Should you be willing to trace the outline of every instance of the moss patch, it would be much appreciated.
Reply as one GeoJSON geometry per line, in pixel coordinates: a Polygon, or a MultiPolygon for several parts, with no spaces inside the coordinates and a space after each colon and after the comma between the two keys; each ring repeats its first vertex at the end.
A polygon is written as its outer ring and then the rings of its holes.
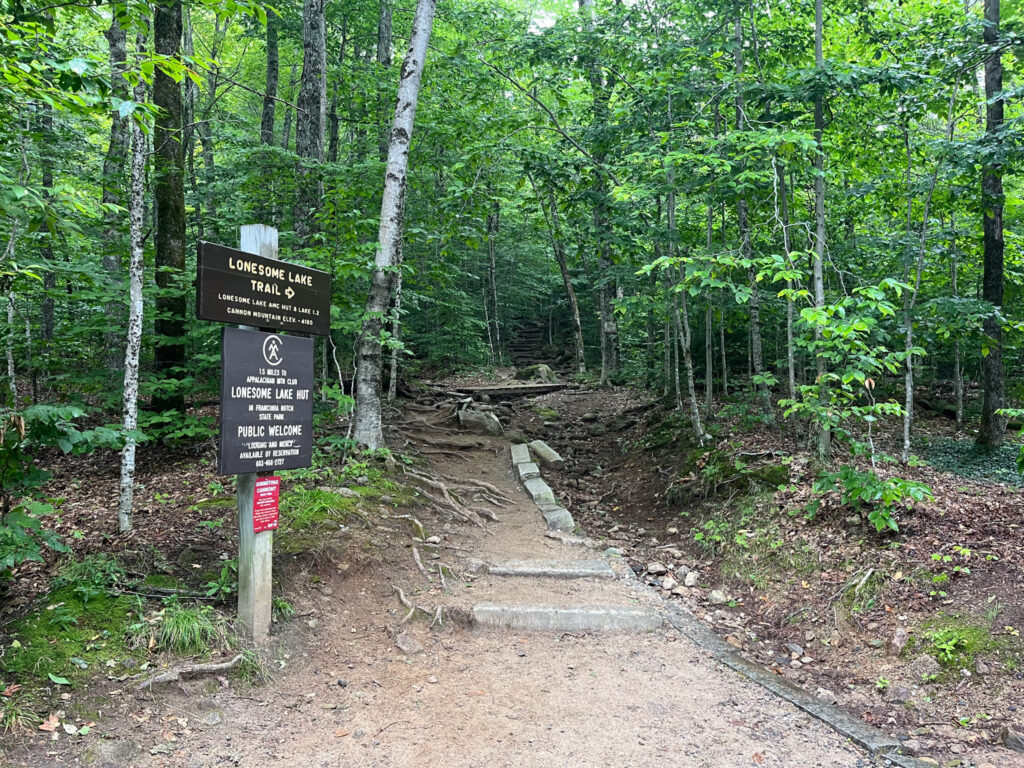
{"type": "Polygon", "coordinates": [[[68,680],[71,685],[89,677],[94,668],[106,667],[108,661],[114,661],[114,668],[120,668],[124,660],[142,658],[146,651],[130,649],[125,640],[126,629],[134,622],[141,607],[141,601],[134,597],[103,594],[90,597],[86,604],[70,585],[52,591],[47,597],[47,604],[39,610],[13,623],[7,630],[14,640],[8,641],[2,674],[4,683],[18,683],[26,686],[58,688],[50,676],[68,680]]]}
{"type": "Polygon", "coordinates": [[[980,656],[996,656],[1005,664],[1015,664],[1019,661],[1024,650],[1019,637],[1001,632],[997,634],[990,628],[999,612],[994,610],[988,617],[979,617],[962,614],[944,614],[922,626],[916,645],[917,649],[932,656],[944,667],[951,669],[968,669],[973,671],[976,659],[980,656]]]}
{"type": "Polygon", "coordinates": [[[552,408],[538,405],[539,406],[534,406],[532,410],[545,421],[559,421],[561,417],[558,411],[552,408]]]}

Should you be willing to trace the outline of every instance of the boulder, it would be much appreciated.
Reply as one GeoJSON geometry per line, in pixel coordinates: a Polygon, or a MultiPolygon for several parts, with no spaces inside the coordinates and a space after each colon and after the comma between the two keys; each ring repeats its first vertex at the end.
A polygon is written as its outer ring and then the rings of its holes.
{"type": "Polygon", "coordinates": [[[517,370],[515,377],[516,380],[535,380],[543,382],[552,383],[557,382],[557,377],[553,370],[546,364],[533,365],[517,370]]]}
{"type": "Polygon", "coordinates": [[[911,663],[908,667],[908,671],[917,680],[923,680],[928,681],[942,673],[942,667],[932,656],[925,654],[920,654],[911,663]]]}
{"type": "Polygon", "coordinates": [[[818,687],[814,695],[816,699],[825,704],[832,705],[836,705],[838,701],[836,694],[830,690],[820,687],[818,687]]]}
{"type": "Polygon", "coordinates": [[[492,413],[473,410],[466,409],[458,411],[459,424],[463,427],[474,431],[483,432],[490,435],[499,436],[503,434],[503,429],[498,419],[492,413]]]}
{"type": "Polygon", "coordinates": [[[1024,733],[1009,726],[1005,726],[1000,733],[1000,741],[1005,748],[1020,753],[1024,753],[1024,733]]]}

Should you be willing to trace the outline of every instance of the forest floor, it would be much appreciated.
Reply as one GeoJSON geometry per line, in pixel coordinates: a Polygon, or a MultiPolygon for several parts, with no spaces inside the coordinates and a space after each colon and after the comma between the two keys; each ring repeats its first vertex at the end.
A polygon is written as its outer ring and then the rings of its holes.
{"type": "MultiPolygon", "coordinates": [[[[208,449],[195,456],[153,446],[142,452],[137,530],[127,537],[116,534],[114,457],[52,459],[50,493],[63,499],[59,529],[79,558],[100,552],[117,555],[134,587],[86,599],[59,581],[69,567],[54,559],[22,569],[4,604],[0,685],[6,717],[18,699],[44,716],[27,733],[4,736],[0,763],[20,766],[423,765],[677,765],[680,757],[697,766],[855,766],[873,763],[827,727],[722,667],[673,629],[643,634],[498,633],[469,628],[463,620],[468,606],[481,598],[529,596],[529,589],[471,574],[468,557],[574,557],[544,535],[542,519],[512,477],[505,439],[456,434],[448,425],[440,442],[415,426],[423,412],[395,414],[388,440],[401,460],[396,467],[360,461],[340,476],[331,468],[293,474],[282,500],[282,529],[275,534],[275,593],[287,599],[294,616],[275,625],[272,644],[260,658],[228,673],[139,692],[139,681],[183,659],[154,647],[152,637],[173,607],[168,590],[201,595],[224,580],[235,538],[230,484],[214,475],[208,449]],[[484,527],[460,521],[416,490],[402,469],[492,484],[507,500],[484,527]],[[426,611],[409,622],[396,590],[426,611]],[[75,624],[52,620],[69,608],[79,608],[75,624]],[[129,591],[147,593],[146,602],[125,603],[129,591]],[[438,607],[446,621],[431,624],[438,607]]],[[[647,590],[641,601],[677,600],[751,657],[810,690],[825,689],[854,714],[910,741],[910,748],[945,765],[1013,766],[1021,757],[997,745],[1001,727],[1021,725],[1021,555],[1021,498],[1018,489],[912,468],[935,488],[936,499],[903,518],[899,535],[881,538],[844,511],[828,508],[813,520],[788,513],[807,501],[810,469],[779,429],[734,429],[717,445],[741,480],[707,479],[707,460],[687,446],[684,422],[633,390],[581,388],[496,407],[510,437],[543,437],[568,459],[565,470],[544,474],[588,534],[619,550],[625,563],[656,588],[676,573],[676,594],[647,590]],[[930,556],[969,547],[970,574],[930,556]],[[901,654],[892,654],[890,640],[902,626],[909,638],[901,654]],[[704,520],[712,509],[730,528],[708,529],[704,520]],[[725,605],[708,605],[712,587],[729,595],[725,605]],[[947,582],[931,580],[942,569],[952,574],[947,582]],[[946,596],[928,595],[937,582],[946,596]]],[[[230,660],[235,651],[222,642],[202,660],[230,660]]],[[[569,595],[585,599],[607,588],[582,585],[569,595]]]]}

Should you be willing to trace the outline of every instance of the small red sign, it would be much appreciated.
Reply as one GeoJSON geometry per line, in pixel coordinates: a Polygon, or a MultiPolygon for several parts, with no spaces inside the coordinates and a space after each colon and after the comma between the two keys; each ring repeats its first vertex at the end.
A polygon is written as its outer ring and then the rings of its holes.
{"type": "Polygon", "coordinates": [[[254,492],[253,515],[254,533],[278,529],[279,510],[280,476],[257,478],[254,492]]]}

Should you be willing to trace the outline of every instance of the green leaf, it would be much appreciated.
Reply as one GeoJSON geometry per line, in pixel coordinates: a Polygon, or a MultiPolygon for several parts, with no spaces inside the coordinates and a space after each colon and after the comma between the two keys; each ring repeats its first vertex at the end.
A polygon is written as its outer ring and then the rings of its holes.
{"type": "Polygon", "coordinates": [[[57,676],[52,673],[49,673],[48,676],[50,680],[54,683],[58,685],[70,685],[70,681],[65,678],[57,676]]]}

